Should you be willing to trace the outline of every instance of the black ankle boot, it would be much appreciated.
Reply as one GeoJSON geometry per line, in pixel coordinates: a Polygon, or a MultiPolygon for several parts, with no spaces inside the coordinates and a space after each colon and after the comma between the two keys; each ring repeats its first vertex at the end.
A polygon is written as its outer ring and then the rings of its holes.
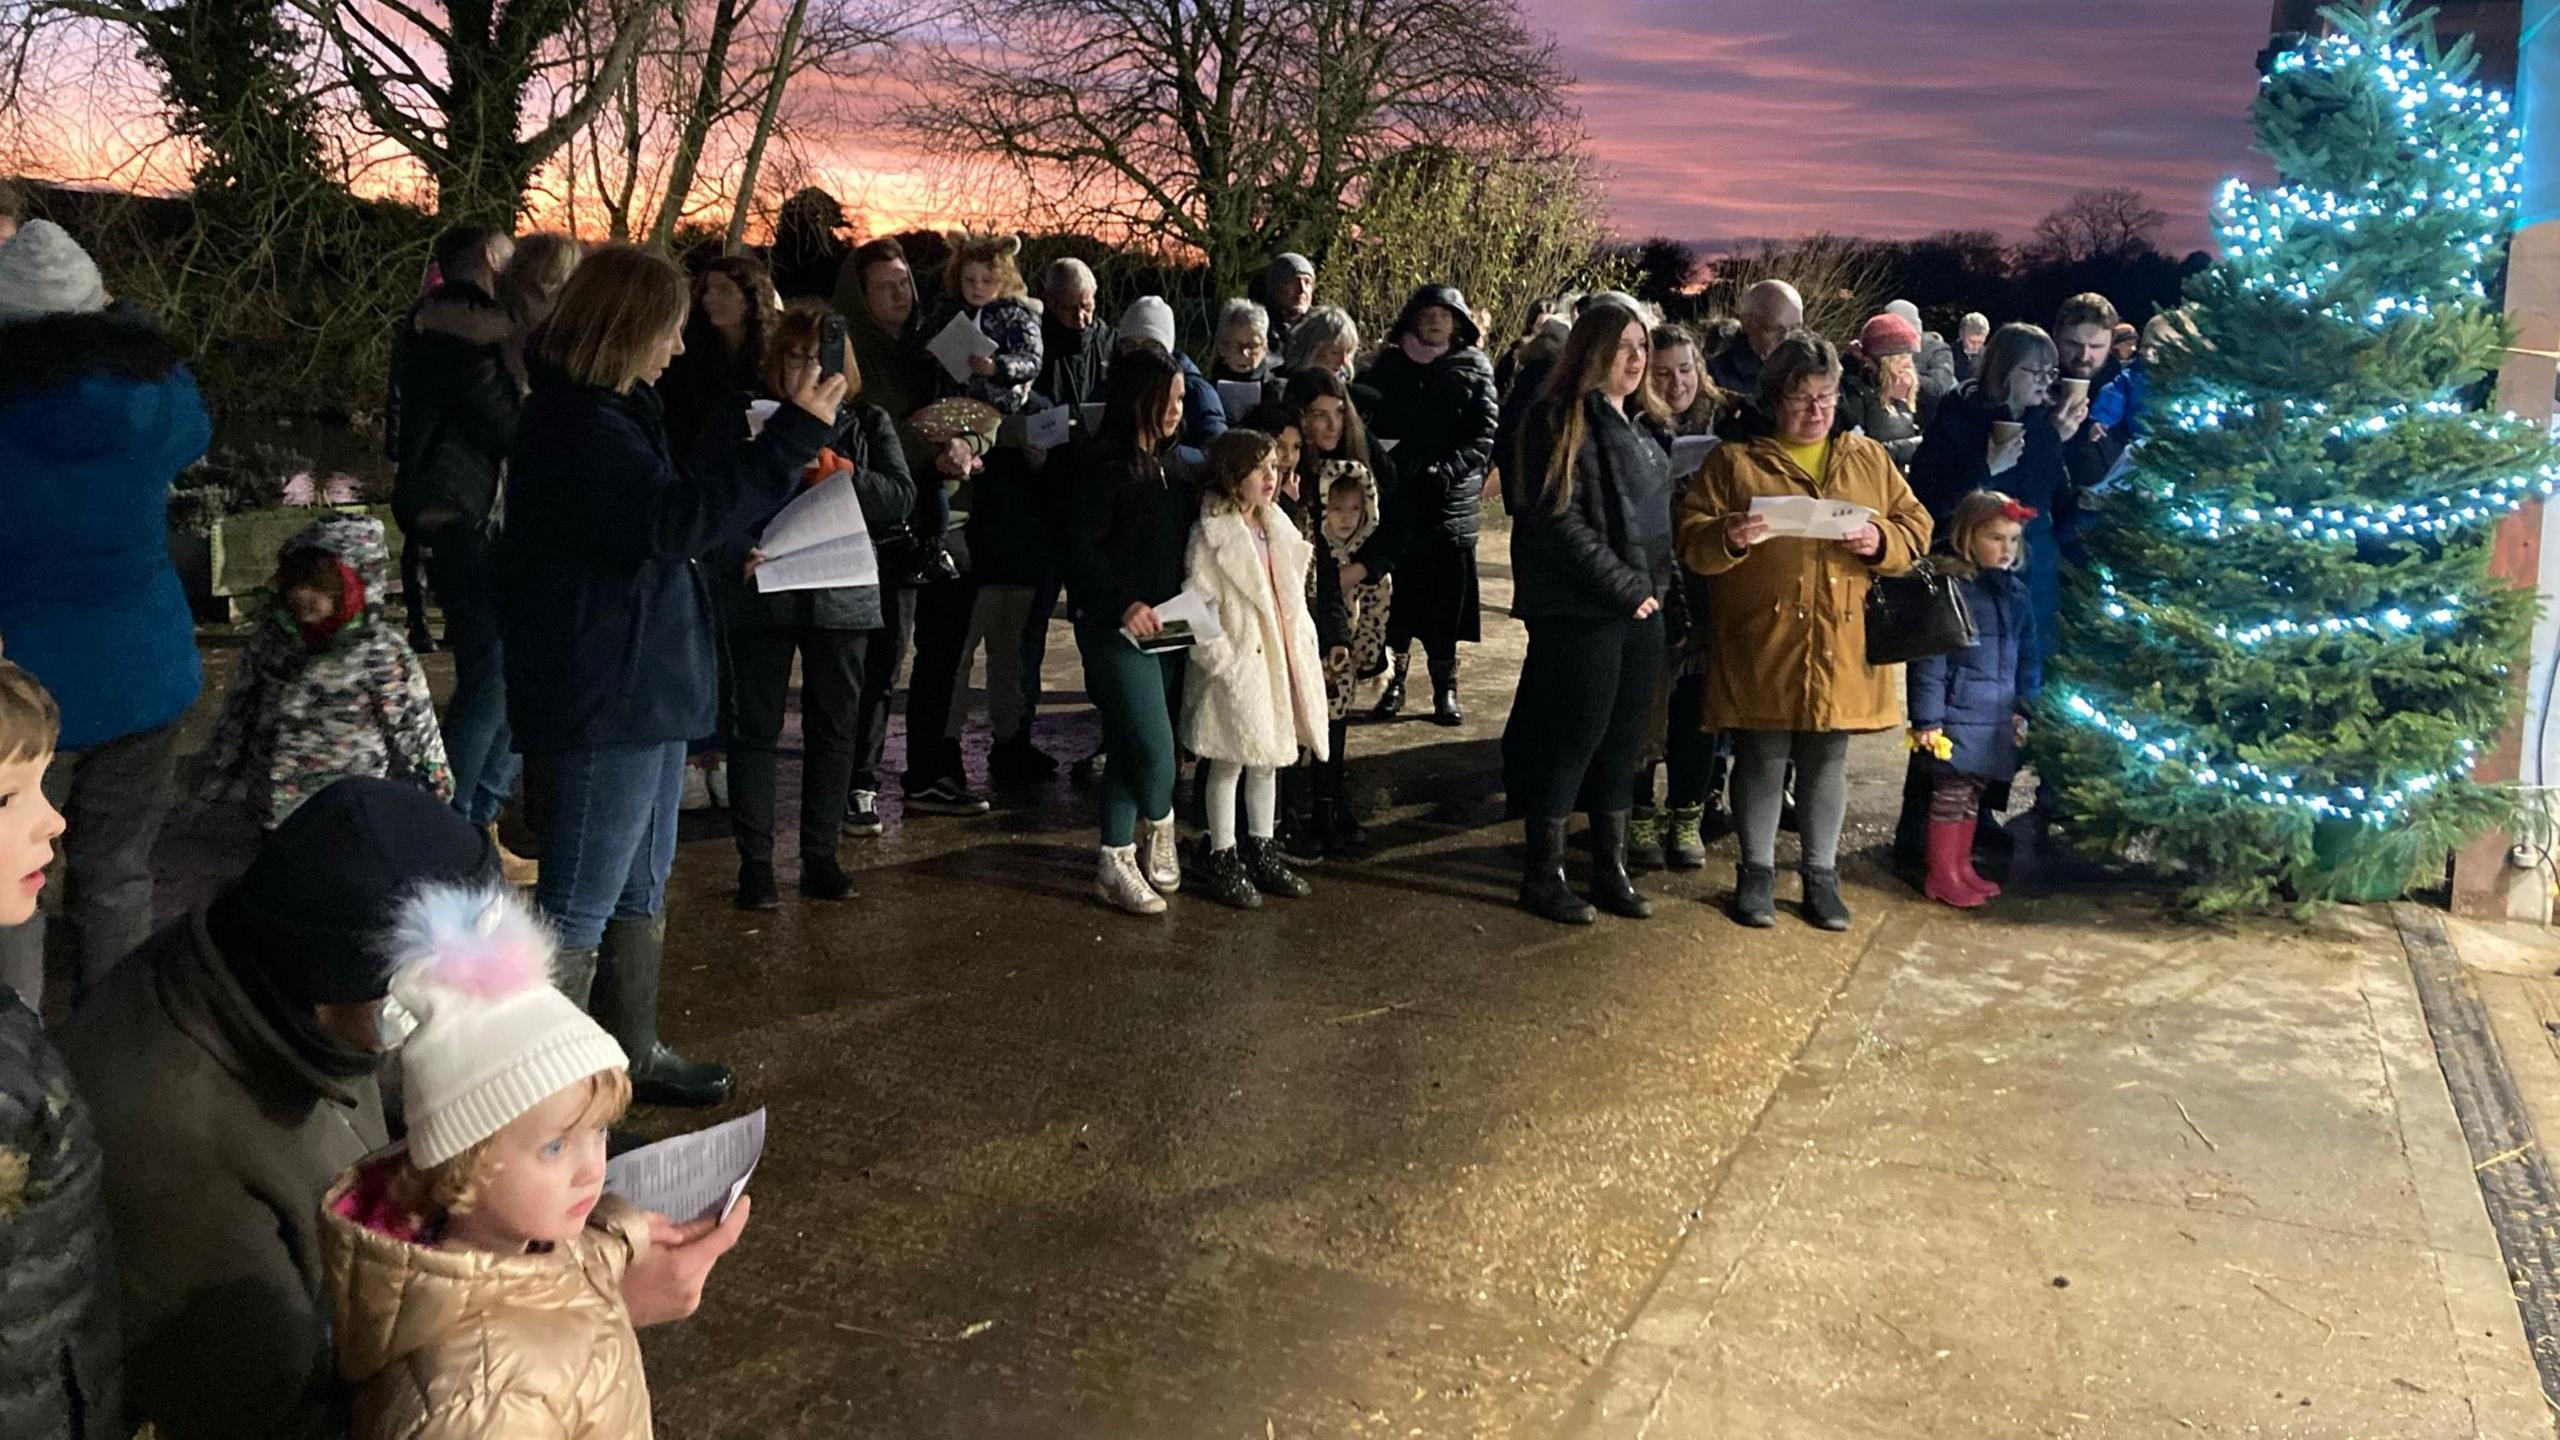
{"type": "Polygon", "coordinates": [[[1818,869],[1807,867],[1801,870],[1803,889],[1803,908],[1807,920],[1819,929],[1836,932],[1849,930],[1852,916],[1839,895],[1837,869],[1818,869]]]}
{"type": "Polygon", "coordinates": [[[1239,853],[1248,875],[1256,889],[1267,895],[1276,895],[1286,898],[1305,898],[1311,891],[1308,882],[1293,872],[1275,841],[1269,839],[1247,838],[1240,842],[1239,853]]]}
{"type": "Polygon", "coordinates": [[[1631,818],[1629,811],[1591,815],[1592,901],[1603,909],[1622,918],[1647,919],[1653,914],[1650,901],[1635,890],[1626,867],[1631,818]]]}
{"type": "Polygon", "coordinates": [[[1594,909],[1571,891],[1564,869],[1567,819],[1529,818],[1525,824],[1527,854],[1517,903],[1534,914],[1562,924],[1589,925],[1597,918],[1594,909]]]}
{"type": "Polygon", "coordinates": [[[769,911],[779,908],[780,902],[776,872],[770,861],[742,861],[740,865],[737,891],[733,903],[736,909],[743,911],[769,911]]]}
{"type": "Polygon", "coordinates": [[[658,990],[663,963],[664,916],[617,920],[609,921],[600,946],[589,1012],[620,1042],[628,1061],[635,1103],[695,1109],[718,1104],[731,1096],[735,1078],[725,1066],[690,1061],[662,1043],[657,1034],[658,990]]]}
{"type": "Polygon", "coordinates": [[[1744,863],[1737,867],[1735,893],[1728,913],[1737,923],[1752,928],[1769,928],[1775,925],[1774,896],[1775,866],[1744,863]]]}
{"type": "Polygon", "coordinates": [[[1403,710],[1406,699],[1405,689],[1406,667],[1402,662],[1394,666],[1390,679],[1370,713],[1372,719],[1385,720],[1396,718],[1403,710]]]}
{"type": "Polygon", "coordinates": [[[853,894],[854,882],[833,853],[804,857],[801,868],[800,889],[805,898],[828,902],[847,900],[853,894]]]}
{"type": "Polygon", "coordinates": [[[1434,714],[1433,719],[1439,725],[1453,727],[1462,725],[1464,717],[1459,701],[1454,679],[1435,682],[1434,714]]]}
{"type": "Polygon", "coordinates": [[[1216,902],[1240,909],[1254,909],[1261,907],[1262,899],[1238,847],[1207,852],[1200,869],[1202,881],[1199,888],[1216,902]]]}

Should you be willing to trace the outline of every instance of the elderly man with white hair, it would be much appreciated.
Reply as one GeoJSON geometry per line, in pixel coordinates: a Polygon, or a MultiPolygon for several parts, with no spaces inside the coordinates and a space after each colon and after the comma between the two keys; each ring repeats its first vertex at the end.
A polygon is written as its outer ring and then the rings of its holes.
{"type": "Polygon", "coordinates": [[[1957,338],[1951,358],[1959,385],[1972,380],[1992,330],[1986,316],[1979,311],[1966,313],[1959,322],[1957,338]]]}
{"type": "Polygon", "coordinates": [[[1742,344],[1729,345],[1710,362],[1710,376],[1719,387],[1740,396],[1755,395],[1764,360],[1788,333],[1804,324],[1802,295],[1787,281],[1772,278],[1754,283],[1741,294],[1737,312],[1743,328],[1742,344]]]}
{"type": "Polygon", "coordinates": [[[1051,405],[1079,406],[1101,401],[1116,331],[1098,315],[1098,280],[1086,262],[1068,255],[1049,264],[1041,283],[1043,364],[1034,386],[1035,393],[1051,405]]]}

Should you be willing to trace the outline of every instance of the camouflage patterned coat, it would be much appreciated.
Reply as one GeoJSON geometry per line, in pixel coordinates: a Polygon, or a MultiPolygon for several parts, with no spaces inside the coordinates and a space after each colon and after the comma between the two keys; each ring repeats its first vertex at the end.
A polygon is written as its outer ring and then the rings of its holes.
{"type": "Polygon", "coordinates": [[[386,609],[391,569],[382,523],[364,515],[332,514],[314,522],[289,540],[279,556],[315,549],[331,554],[356,574],[364,593],[356,615],[315,647],[308,642],[276,596],[254,622],[207,752],[199,792],[206,799],[245,801],[266,830],[272,830],[312,795],[340,778],[363,776],[412,781],[449,800],[453,784],[423,668],[386,609]]]}

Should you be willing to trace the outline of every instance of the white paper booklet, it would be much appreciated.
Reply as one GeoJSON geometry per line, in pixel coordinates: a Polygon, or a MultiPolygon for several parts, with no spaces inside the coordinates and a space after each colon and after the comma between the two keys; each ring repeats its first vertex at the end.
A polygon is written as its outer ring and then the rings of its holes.
{"type": "Polygon", "coordinates": [[[1245,415],[1262,403],[1265,397],[1265,387],[1260,381],[1219,380],[1215,385],[1230,424],[1240,425],[1245,415]]]}
{"type": "Polygon", "coordinates": [[[1674,437],[1670,450],[1671,474],[1675,480],[1684,479],[1696,473],[1708,455],[1719,442],[1719,437],[1711,434],[1674,437]]]}
{"type": "Polygon", "coordinates": [[[778,412],[781,402],[772,400],[754,400],[748,406],[749,439],[759,436],[766,423],[778,412]]]}
{"type": "Polygon", "coordinates": [[[1068,442],[1073,416],[1069,407],[1059,406],[1035,414],[1007,416],[1000,425],[998,443],[1003,446],[1049,450],[1060,448],[1068,442]]]}
{"type": "Polygon", "coordinates": [[[1809,496],[1755,496],[1749,512],[1766,518],[1769,536],[1832,540],[1846,539],[1872,520],[1876,511],[1855,504],[1809,496]]]}
{"type": "Polygon", "coordinates": [[[944,368],[954,381],[964,383],[973,377],[967,362],[973,356],[991,356],[998,350],[995,342],[984,334],[966,314],[956,314],[951,321],[927,343],[926,349],[944,368]]]}
{"type": "Polygon", "coordinates": [[[626,1153],[607,1162],[606,1190],[682,1225],[714,1213],[724,1219],[743,1192],[762,1155],[766,1136],[767,1111],[760,1108],[745,1116],[704,1130],[664,1140],[626,1153]]]}
{"type": "Polygon", "coordinates": [[[1123,628],[1123,633],[1133,646],[1152,653],[1181,648],[1224,636],[1217,605],[1208,596],[1188,588],[1153,608],[1162,628],[1159,635],[1141,639],[1123,628]]]}
{"type": "Polygon", "coordinates": [[[805,491],[768,522],[756,547],[765,556],[755,573],[756,588],[762,593],[841,586],[877,585],[879,577],[878,565],[850,471],[844,471],[805,491]]]}

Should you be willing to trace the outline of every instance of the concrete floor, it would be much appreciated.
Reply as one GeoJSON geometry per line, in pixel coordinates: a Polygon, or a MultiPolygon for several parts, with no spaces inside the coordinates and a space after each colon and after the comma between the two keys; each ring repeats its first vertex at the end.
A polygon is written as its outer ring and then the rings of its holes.
{"type": "MultiPolygon", "coordinates": [[[[2522,1435],[2455,1423],[2463,1406],[2513,1399],[2514,1307],[2484,1306],[2476,1345],[2449,1340],[2450,1276],[2494,1277],[2494,1241],[2463,1218],[2461,1140],[2400,1121],[2425,1037],[2357,1016],[2389,980],[2351,946],[2268,930],[2237,946],[2200,938],[2143,897],[2072,892],[1965,918],[1922,902],[1878,864],[1903,765],[1898,736],[1854,746],[1847,934],[1741,931],[1722,919],[1730,841],[1701,876],[1648,878],[1658,917],[1565,931],[1510,908],[1517,863],[1499,813],[1496,744],[1522,644],[1493,538],[1487,538],[1487,643],[1469,652],[1466,726],[1355,725],[1351,756],[1379,832],[1377,859],[1313,869],[1314,898],[1240,915],[1192,898],[1156,921],[1120,916],[1091,900],[1091,799],[1063,779],[980,820],[920,819],[843,848],[861,889],[843,906],[798,901],[761,916],[733,911],[734,855],[719,815],[690,815],[670,890],[669,1039],[739,1069],[740,1099],[715,1114],[639,1113],[635,1127],[659,1135],[763,1105],[773,1113],[754,1222],[693,1321],[646,1337],[659,1434],[671,1437],[1106,1437],[2169,1434],[2522,1435]],[[2069,1062],[2093,1044],[2137,1067],[2100,1081],[2069,1062]],[[2178,1097],[2225,1152],[2200,1149],[2162,1094],[2178,1097]],[[2263,1052],[2269,1025],[2300,1054],[2263,1052]],[[2279,1105],[2288,1076],[2315,1100],[2279,1105]]],[[[1040,742],[1070,758],[1095,746],[1070,645],[1059,630],[1040,742]]],[[[162,851],[172,904],[205,887],[228,842],[178,825],[162,851]]]]}

